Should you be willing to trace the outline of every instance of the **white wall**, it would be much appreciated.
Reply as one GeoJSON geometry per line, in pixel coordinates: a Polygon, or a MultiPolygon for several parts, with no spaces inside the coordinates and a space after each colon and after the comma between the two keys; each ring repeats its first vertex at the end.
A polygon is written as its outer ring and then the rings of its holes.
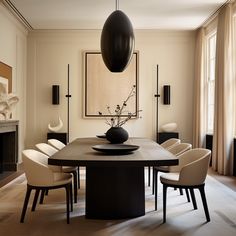
{"type": "Polygon", "coordinates": [[[0,2],[0,61],[12,67],[12,77],[13,93],[15,93],[19,96],[20,100],[13,112],[13,119],[19,120],[19,160],[21,160],[21,151],[25,146],[25,137],[26,115],[26,69],[27,43],[27,31],[15,18],[12,14],[8,12],[4,6],[0,2]]]}
{"type": "MultiPolygon", "coordinates": [[[[73,31],[39,31],[29,33],[28,42],[28,64],[27,94],[29,98],[27,102],[27,146],[33,146],[36,142],[46,141],[47,126],[50,121],[52,123],[57,121],[57,117],[60,115],[64,123],[64,131],[66,131],[66,125],[67,109],[65,96],[67,89],[67,64],[70,64],[71,92],[72,96],[71,103],[70,124],[71,128],[70,133],[70,141],[77,137],[92,136],[104,133],[109,128],[102,119],[84,119],[82,114],[83,108],[83,50],[99,50],[100,46],[100,36],[101,32],[97,30],[75,30],[73,31]],[[60,84],[60,105],[51,105],[51,86],[54,84],[60,84]]],[[[169,122],[177,122],[181,140],[191,142],[192,140],[192,111],[194,64],[194,56],[195,34],[192,30],[188,32],[170,31],[139,30],[135,32],[136,40],[135,49],[139,51],[139,99],[140,109],[143,110],[141,119],[129,121],[125,126],[131,136],[139,136],[155,138],[156,123],[155,119],[156,109],[156,99],[153,97],[156,92],[156,65],[159,64],[159,90],[161,93],[163,84],[171,84],[171,105],[162,105],[162,97],[159,101],[159,125],[169,122]]]]}

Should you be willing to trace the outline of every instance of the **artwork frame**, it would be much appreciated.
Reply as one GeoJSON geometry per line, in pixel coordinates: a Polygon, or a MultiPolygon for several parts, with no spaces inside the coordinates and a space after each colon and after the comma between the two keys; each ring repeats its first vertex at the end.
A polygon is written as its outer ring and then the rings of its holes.
{"type": "Polygon", "coordinates": [[[8,93],[11,93],[12,91],[12,67],[11,67],[6,64],[2,62],[0,62],[0,77],[2,77],[4,79],[8,80],[8,93]]]}
{"type": "MultiPolygon", "coordinates": [[[[105,65],[102,59],[101,51],[84,51],[84,97],[84,118],[109,117],[114,117],[113,112],[118,104],[122,105],[123,102],[127,97],[131,90],[133,85],[135,85],[135,94],[133,98],[128,102],[127,109],[129,112],[133,113],[132,118],[138,118],[138,97],[139,85],[138,87],[139,75],[138,71],[139,65],[139,52],[137,51],[134,52],[130,63],[124,72],[118,73],[113,73],[108,70],[105,65]],[[107,106],[109,106],[113,114],[108,113],[107,106]],[[102,114],[98,115],[100,111],[102,114]]],[[[128,114],[123,114],[122,116],[126,117],[128,114]]]]}

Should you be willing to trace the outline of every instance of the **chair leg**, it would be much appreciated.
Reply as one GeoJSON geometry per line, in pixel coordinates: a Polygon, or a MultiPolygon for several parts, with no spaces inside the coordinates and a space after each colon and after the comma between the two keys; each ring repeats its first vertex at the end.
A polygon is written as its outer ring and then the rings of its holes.
{"type": "Polygon", "coordinates": [[[24,221],[25,216],[29,200],[32,189],[33,188],[28,185],[27,186],[27,190],[26,193],[23,207],[21,216],[20,223],[23,223],[24,221]]]}
{"type": "Polygon", "coordinates": [[[167,185],[163,184],[163,223],[167,222],[166,221],[166,208],[167,194],[167,185]]]}
{"type": "Polygon", "coordinates": [[[187,201],[190,202],[190,198],[189,193],[187,187],[185,190],[187,198],[187,201]]]}
{"type": "Polygon", "coordinates": [[[155,170],[155,173],[153,177],[154,177],[154,186],[153,186],[155,190],[155,210],[157,210],[157,203],[158,189],[158,172],[159,171],[155,170]]]}
{"type": "Polygon", "coordinates": [[[72,184],[70,184],[70,199],[71,209],[71,213],[73,210],[73,197],[72,184]]]}
{"type": "Polygon", "coordinates": [[[182,188],[179,188],[180,195],[183,195],[183,191],[182,188]]]}
{"type": "Polygon", "coordinates": [[[190,187],[190,192],[191,196],[194,209],[195,211],[197,208],[197,206],[195,197],[194,190],[191,188],[190,187]]]}
{"type": "Polygon", "coordinates": [[[66,194],[66,205],[67,219],[67,224],[71,223],[70,222],[70,211],[69,207],[70,203],[70,184],[68,184],[65,186],[66,194]]]}
{"type": "Polygon", "coordinates": [[[200,186],[202,187],[199,187],[199,189],[201,196],[203,204],[206,217],[208,223],[209,221],[210,223],[210,217],[207,204],[205,193],[204,186],[200,186]]]}
{"type": "Polygon", "coordinates": [[[78,189],[80,189],[80,169],[78,165],[77,177],[79,177],[77,179],[78,189]]]}
{"type": "Polygon", "coordinates": [[[33,202],[31,211],[35,211],[37,202],[38,200],[38,198],[40,191],[41,190],[37,189],[36,190],[33,202]]]}
{"type": "Polygon", "coordinates": [[[40,204],[43,204],[44,197],[45,195],[48,191],[49,190],[42,189],[41,192],[40,200],[40,204]]]}
{"type": "Polygon", "coordinates": [[[151,184],[150,181],[151,183],[151,166],[148,166],[148,186],[152,185],[151,184]]]}
{"type": "Polygon", "coordinates": [[[156,184],[155,182],[156,178],[155,180],[156,172],[156,170],[153,165],[153,172],[152,185],[152,192],[153,196],[155,192],[155,188],[156,184]]]}
{"type": "Polygon", "coordinates": [[[74,171],[72,172],[73,176],[74,184],[73,182],[74,186],[74,203],[77,203],[77,194],[78,188],[77,183],[78,185],[77,179],[78,175],[77,177],[77,171],[74,171]]]}
{"type": "Polygon", "coordinates": [[[48,194],[49,190],[47,190],[49,189],[45,190],[45,195],[48,196],[48,194]]]}

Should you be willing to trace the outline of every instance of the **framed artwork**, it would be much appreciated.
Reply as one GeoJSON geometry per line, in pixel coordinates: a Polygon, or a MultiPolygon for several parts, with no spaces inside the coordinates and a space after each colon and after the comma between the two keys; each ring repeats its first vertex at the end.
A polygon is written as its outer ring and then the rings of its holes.
{"type": "Polygon", "coordinates": [[[9,66],[1,62],[0,63],[0,92],[3,93],[11,93],[12,91],[12,67],[9,66]]]}
{"type": "Polygon", "coordinates": [[[129,64],[127,68],[123,72],[119,73],[113,73],[108,70],[103,61],[102,57],[101,52],[95,51],[85,51],[84,56],[84,117],[102,117],[100,116],[112,117],[117,105],[121,106],[126,99],[129,95],[134,86],[135,88],[134,95],[127,101],[126,111],[132,113],[134,118],[138,116],[138,66],[139,58],[138,51],[135,51],[129,64]],[[107,107],[111,108],[109,113],[107,107]],[[99,115],[99,111],[101,115],[99,115]]]}

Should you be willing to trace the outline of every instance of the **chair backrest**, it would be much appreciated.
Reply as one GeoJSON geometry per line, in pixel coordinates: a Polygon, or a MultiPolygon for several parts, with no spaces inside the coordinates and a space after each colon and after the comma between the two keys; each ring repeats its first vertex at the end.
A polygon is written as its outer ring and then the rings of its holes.
{"type": "Polygon", "coordinates": [[[198,185],[202,183],[204,183],[209,165],[211,155],[211,151],[207,149],[201,148],[196,148],[189,150],[178,156],[179,160],[179,165],[177,166],[170,166],[170,172],[180,172],[180,176],[179,179],[181,182],[181,184],[192,185],[198,185]]]}
{"type": "Polygon", "coordinates": [[[35,145],[37,149],[45,154],[50,157],[51,156],[57,152],[58,150],[50,145],[46,143],[39,143],[35,145]]]}
{"type": "Polygon", "coordinates": [[[56,139],[50,139],[48,140],[48,144],[49,144],[55,148],[59,150],[60,150],[66,146],[65,144],[60,141],[56,139]]]}
{"type": "Polygon", "coordinates": [[[170,139],[169,139],[164,142],[160,144],[163,148],[167,149],[167,150],[180,143],[182,141],[180,139],[172,138],[170,139]]]}
{"type": "Polygon", "coordinates": [[[35,186],[46,186],[52,184],[54,180],[53,172],[49,167],[47,163],[48,163],[48,156],[38,151],[32,149],[28,149],[23,151],[22,152],[22,157],[24,168],[24,169],[28,184],[35,186]]]}
{"type": "Polygon", "coordinates": [[[192,145],[188,143],[181,143],[177,144],[169,149],[168,150],[168,151],[177,156],[178,156],[187,151],[191,149],[192,147],[192,145]]]}
{"type": "Polygon", "coordinates": [[[201,148],[196,148],[187,151],[178,156],[179,161],[178,165],[174,166],[170,166],[169,169],[170,172],[180,172],[183,167],[188,164],[197,160],[205,155],[205,154],[210,152],[210,150],[201,148]]]}
{"type": "MultiPolygon", "coordinates": [[[[54,148],[48,144],[44,143],[40,143],[35,145],[38,150],[44,154],[47,155],[47,158],[51,156],[57,152],[58,150],[54,148]]],[[[49,167],[52,171],[57,172],[61,172],[62,170],[62,166],[50,165],[49,166],[49,167]]]]}
{"type": "Polygon", "coordinates": [[[181,184],[193,186],[196,185],[200,185],[204,183],[206,178],[211,156],[211,151],[207,149],[197,149],[194,151],[199,152],[199,155],[195,154],[193,159],[195,159],[195,160],[182,167],[181,171],[180,172],[179,180],[181,184]]]}

